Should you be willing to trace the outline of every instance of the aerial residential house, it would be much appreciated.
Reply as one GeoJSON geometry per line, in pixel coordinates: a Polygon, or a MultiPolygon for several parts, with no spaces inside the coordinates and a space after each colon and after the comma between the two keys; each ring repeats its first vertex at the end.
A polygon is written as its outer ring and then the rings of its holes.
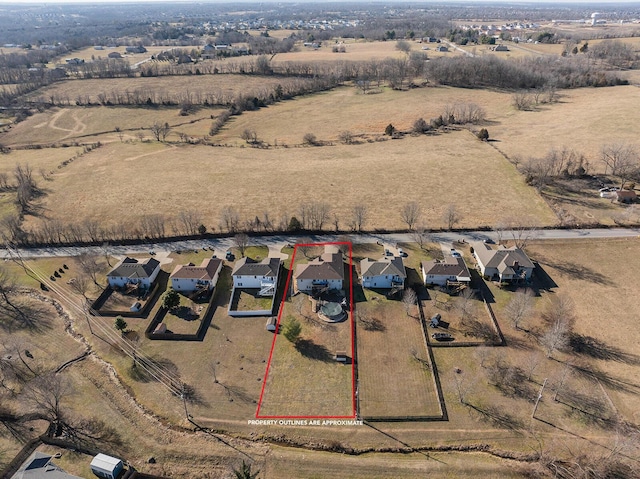
{"type": "Polygon", "coordinates": [[[494,46],[493,50],[497,52],[505,52],[509,51],[509,47],[508,49],[507,45],[501,44],[494,46]]]}
{"type": "Polygon", "coordinates": [[[437,53],[438,52],[448,52],[449,50],[447,46],[441,45],[436,48],[437,53]]]}
{"type": "Polygon", "coordinates": [[[637,198],[635,191],[631,190],[620,190],[614,192],[612,196],[614,200],[620,203],[634,203],[637,198]]]}
{"type": "Polygon", "coordinates": [[[324,253],[319,257],[305,264],[297,264],[295,271],[295,290],[305,292],[311,292],[323,289],[338,290],[343,289],[344,273],[344,266],[342,254],[336,246],[326,244],[324,253]]]}
{"type": "Polygon", "coordinates": [[[114,288],[118,287],[122,288],[128,285],[136,285],[143,289],[149,289],[155,280],[160,270],[160,262],[153,258],[148,258],[147,260],[140,262],[137,259],[126,257],[117,264],[107,275],[108,282],[110,287],[114,288]]]}
{"type": "Polygon", "coordinates": [[[202,264],[198,266],[191,264],[177,266],[170,276],[172,288],[177,291],[188,293],[207,290],[209,291],[213,290],[218,280],[223,263],[221,259],[215,258],[208,258],[203,260],[202,264]]]}
{"type": "Polygon", "coordinates": [[[534,265],[524,252],[524,251],[516,247],[507,248],[503,246],[494,249],[488,244],[481,242],[472,243],[473,249],[473,254],[476,259],[482,275],[487,278],[493,281],[508,282],[525,282],[530,280],[534,269],[534,265]]]}
{"type": "Polygon", "coordinates": [[[406,271],[404,266],[402,257],[385,257],[377,261],[366,258],[360,262],[360,266],[362,282],[363,287],[368,288],[379,288],[386,289],[398,287],[403,289],[406,276],[406,271]]]}
{"type": "Polygon", "coordinates": [[[471,280],[471,275],[463,258],[459,257],[448,257],[443,261],[436,259],[421,263],[421,271],[423,279],[426,285],[431,285],[448,286],[454,283],[463,283],[468,284],[471,280]]]}
{"type": "Polygon", "coordinates": [[[247,257],[244,257],[237,261],[232,272],[233,282],[234,288],[256,289],[260,289],[259,295],[264,296],[271,296],[275,294],[281,262],[281,258],[268,257],[259,262],[247,257]]]}
{"type": "Polygon", "coordinates": [[[113,59],[121,59],[122,57],[122,55],[118,52],[111,52],[108,54],[108,58],[113,59]]]}
{"type": "Polygon", "coordinates": [[[36,451],[27,459],[13,476],[11,476],[11,479],[38,479],[42,478],[59,479],[82,479],[77,476],[68,474],[62,469],[52,462],[53,456],[36,451]]]}

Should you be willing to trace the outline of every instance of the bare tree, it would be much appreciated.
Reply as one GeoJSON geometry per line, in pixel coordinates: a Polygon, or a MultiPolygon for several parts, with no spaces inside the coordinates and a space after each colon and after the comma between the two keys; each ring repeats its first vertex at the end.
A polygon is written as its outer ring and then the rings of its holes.
{"type": "Polygon", "coordinates": [[[557,401],[558,396],[562,390],[566,383],[569,378],[572,371],[572,365],[569,363],[565,363],[555,383],[555,391],[553,399],[555,401],[557,401]]]}
{"type": "Polygon", "coordinates": [[[455,369],[452,379],[452,384],[458,396],[459,402],[465,405],[467,404],[466,400],[469,394],[472,390],[475,384],[475,381],[469,378],[460,369],[455,369]]]}
{"type": "Polygon", "coordinates": [[[183,210],[179,212],[178,217],[179,220],[184,232],[188,235],[193,236],[198,233],[198,228],[202,223],[202,216],[199,210],[183,210]]]}
{"type": "Polygon", "coordinates": [[[404,290],[402,301],[406,312],[407,316],[412,316],[411,312],[412,313],[417,303],[417,295],[414,289],[409,287],[404,290]]]}
{"type": "Polygon", "coordinates": [[[529,288],[524,288],[516,291],[510,301],[505,307],[504,311],[516,329],[520,329],[520,325],[522,321],[527,319],[531,314],[533,310],[533,302],[534,292],[529,288]]]}
{"type": "Polygon", "coordinates": [[[14,176],[17,184],[16,189],[17,195],[16,200],[22,213],[26,213],[30,209],[32,201],[38,190],[37,184],[33,178],[33,172],[27,163],[25,166],[18,164],[14,170],[14,176]]]}
{"type": "Polygon", "coordinates": [[[413,230],[414,227],[418,222],[422,214],[422,210],[420,206],[417,202],[413,201],[404,205],[400,213],[402,221],[407,224],[409,230],[413,230]]]}
{"type": "Polygon", "coordinates": [[[102,285],[98,281],[98,276],[101,271],[101,267],[97,260],[97,256],[86,253],[82,253],[76,257],[76,259],[80,266],[81,271],[90,277],[94,284],[102,288],[102,285]]]}
{"type": "Polygon", "coordinates": [[[341,143],[348,144],[352,144],[354,140],[353,138],[353,134],[349,131],[346,130],[339,133],[338,138],[341,143]]]}
{"type": "Polygon", "coordinates": [[[63,409],[65,401],[71,391],[70,383],[62,376],[51,372],[35,379],[30,382],[26,394],[29,402],[41,412],[45,414],[49,420],[55,423],[61,423],[64,419],[64,413],[63,409]]]}
{"type": "Polygon", "coordinates": [[[501,228],[505,228],[499,232],[500,237],[510,237],[517,248],[525,249],[529,242],[535,239],[538,233],[538,229],[534,220],[530,217],[511,217],[500,220],[501,228]]]}
{"type": "Polygon", "coordinates": [[[9,309],[18,316],[21,321],[26,323],[30,322],[29,319],[23,311],[12,298],[13,295],[17,294],[17,290],[15,278],[3,265],[0,265],[0,304],[2,308],[9,309]]]}
{"type": "Polygon", "coordinates": [[[247,128],[240,135],[243,140],[250,144],[257,144],[258,142],[257,132],[255,130],[247,128]]]}
{"type": "Polygon", "coordinates": [[[541,354],[537,352],[533,352],[526,357],[525,371],[527,372],[527,380],[531,380],[532,376],[539,365],[542,359],[541,354]]]}
{"type": "Polygon", "coordinates": [[[475,356],[479,359],[481,368],[485,368],[487,360],[491,358],[493,352],[492,348],[485,346],[480,346],[475,349],[475,356]]]}
{"type": "Polygon", "coordinates": [[[240,220],[237,211],[231,206],[224,206],[221,211],[221,220],[222,224],[228,233],[235,233],[238,229],[240,220]]]}
{"type": "Polygon", "coordinates": [[[418,244],[421,249],[425,250],[425,246],[429,241],[429,233],[427,229],[423,226],[418,226],[413,232],[411,236],[414,241],[418,244]]]}
{"type": "Polygon", "coordinates": [[[601,152],[601,159],[605,165],[605,174],[607,173],[607,169],[611,169],[611,174],[619,177],[621,182],[620,188],[624,189],[626,181],[640,170],[640,156],[635,146],[625,143],[616,143],[603,146],[601,152]]]}
{"type": "Polygon", "coordinates": [[[329,219],[330,206],[327,203],[318,201],[310,201],[312,202],[303,203],[300,207],[300,214],[302,221],[303,227],[309,230],[318,231],[322,230],[323,226],[329,219]]]}
{"type": "Polygon", "coordinates": [[[352,230],[357,232],[361,232],[368,218],[368,209],[366,205],[362,204],[358,204],[353,207],[351,217],[351,221],[350,225],[352,230]]]}
{"type": "Polygon", "coordinates": [[[457,224],[462,220],[462,215],[458,210],[455,204],[449,204],[446,208],[443,213],[443,220],[447,225],[449,230],[452,230],[455,226],[457,224]]]}
{"type": "Polygon", "coordinates": [[[239,233],[241,234],[236,234],[233,239],[236,246],[239,250],[242,257],[244,257],[244,255],[249,243],[249,236],[243,233],[239,233]]]}
{"type": "Polygon", "coordinates": [[[455,307],[459,313],[462,324],[463,324],[469,319],[475,316],[476,312],[476,306],[475,299],[476,291],[470,288],[465,288],[457,299],[455,303],[455,307]]]}
{"type": "Polygon", "coordinates": [[[171,130],[169,124],[165,122],[164,124],[156,122],[150,127],[150,130],[157,141],[165,141],[167,137],[171,130]]]}
{"type": "Polygon", "coordinates": [[[560,350],[567,346],[568,344],[571,331],[571,324],[566,318],[558,317],[552,321],[545,333],[541,336],[540,341],[545,350],[547,357],[551,357],[556,350],[560,350]]]}

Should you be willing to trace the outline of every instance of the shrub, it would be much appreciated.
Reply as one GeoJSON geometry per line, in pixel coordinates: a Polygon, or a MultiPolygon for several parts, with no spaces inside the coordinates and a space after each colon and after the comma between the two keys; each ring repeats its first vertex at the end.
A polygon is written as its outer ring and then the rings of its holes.
{"type": "Polygon", "coordinates": [[[489,137],[489,134],[486,128],[482,128],[476,135],[479,140],[484,141],[488,141],[489,137]]]}

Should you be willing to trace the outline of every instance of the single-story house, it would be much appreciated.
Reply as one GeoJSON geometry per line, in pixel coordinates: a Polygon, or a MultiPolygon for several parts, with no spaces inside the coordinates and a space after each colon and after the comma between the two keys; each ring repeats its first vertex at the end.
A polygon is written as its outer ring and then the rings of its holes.
{"type": "Polygon", "coordinates": [[[118,52],[111,52],[108,54],[108,58],[115,59],[121,59],[122,57],[122,55],[118,52]]]}
{"type": "Polygon", "coordinates": [[[35,450],[10,479],[36,479],[41,478],[64,479],[82,479],[77,476],[69,474],[52,462],[53,456],[36,451],[35,450]]]}
{"type": "Polygon", "coordinates": [[[447,46],[441,45],[436,48],[437,53],[438,52],[448,52],[449,50],[447,46]]]}
{"type": "Polygon", "coordinates": [[[143,46],[127,46],[126,48],[126,52],[129,53],[146,53],[147,51],[147,49],[143,46]]]}
{"type": "Polygon", "coordinates": [[[637,198],[635,191],[631,190],[620,190],[614,192],[612,196],[617,202],[622,203],[634,203],[637,198]]]}
{"type": "Polygon", "coordinates": [[[261,295],[275,294],[281,262],[281,258],[268,257],[259,262],[247,257],[244,257],[237,261],[232,272],[233,284],[233,288],[257,288],[261,289],[261,295]]]}
{"type": "Polygon", "coordinates": [[[511,282],[530,281],[535,266],[521,248],[514,247],[508,248],[502,246],[494,249],[488,244],[481,242],[472,242],[473,254],[476,259],[482,275],[490,280],[504,282],[511,282]]]}
{"type": "Polygon", "coordinates": [[[177,291],[184,292],[192,292],[198,290],[213,290],[218,280],[219,274],[222,268],[223,262],[220,258],[208,258],[203,260],[201,266],[196,266],[192,264],[184,265],[178,265],[170,275],[172,288],[177,291]]]}
{"type": "Polygon", "coordinates": [[[505,52],[509,51],[509,48],[506,46],[508,45],[500,44],[498,45],[496,45],[493,50],[497,52],[505,52]]]}
{"type": "Polygon", "coordinates": [[[148,258],[147,260],[140,262],[137,259],[126,257],[118,263],[107,275],[109,286],[113,288],[118,287],[123,287],[129,284],[136,284],[143,288],[149,289],[155,280],[160,270],[160,262],[154,258],[148,258]]]}
{"type": "Polygon", "coordinates": [[[332,245],[326,245],[324,253],[319,257],[305,264],[297,264],[294,275],[295,279],[295,288],[297,291],[310,292],[322,288],[327,288],[333,290],[339,290],[343,288],[344,274],[344,266],[342,254],[336,246],[332,245]]]}
{"type": "Polygon", "coordinates": [[[360,262],[360,266],[362,282],[363,287],[368,288],[387,288],[398,287],[403,288],[406,277],[406,271],[404,266],[402,257],[385,257],[377,261],[366,258],[360,262]]]}
{"type": "Polygon", "coordinates": [[[436,259],[421,263],[421,272],[425,285],[436,285],[445,286],[452,282],[463,283],[470,283],[471,279],[471,275],[465,262],[462,257],[446,257],[444,261],[436,259]]]}

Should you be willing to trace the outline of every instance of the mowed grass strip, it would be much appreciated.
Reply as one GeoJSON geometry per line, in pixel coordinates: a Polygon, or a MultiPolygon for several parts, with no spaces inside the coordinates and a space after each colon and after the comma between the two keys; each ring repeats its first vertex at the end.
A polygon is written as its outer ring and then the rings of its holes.
{"type": "Polygon", "coordinates": [[[379,295],[375,295],[377,299],[357,304],[358,314],[377,319],[375,328],[367,328],[361,322],[357,322],[359,401],[360,414],[364,417],[380,416],[389,417],[416,416],[436,416],[440,414],[438,400],[429,366],[428,357],[420,325],[417,319],[406,315],[401,301],[390,301],[379,295]]]}
{"type": "MultiPolygon", "coordinates": [[[[460,227],[492,225],[507,214],[534,216],[540,225],[555,224],[555,218],[548,206],[499,153],[465,130],[432,137],[410,137],[378,143],[317,148],[256,150],[251,148],[214,148],[192,145],[172,146],[156,143],[110,144],[93,151],[55,175],[42,202],[50,217],[63,220],[93,218],[105,225],[135,221],[142,214],[165,213],[169,216],[181,210],[201,210],[207,229],[216,229],[220,223],[220,212],[225,205],[232,205],[244,220],[268,212],[271,218],[296,215],[302,202],[319,201],[328,203],[344,228],[355,204],[366,204],[369,212],[368,228],[404,228],[399,211],[407,201],[418,201],[422,206],[424,223],[432,227],[444,226],[441,214],[449,203],[456,203],[463,217],[460,227]]],[[[40,219],[28,217],[26,224],[37,229],[40,219]]]]}

